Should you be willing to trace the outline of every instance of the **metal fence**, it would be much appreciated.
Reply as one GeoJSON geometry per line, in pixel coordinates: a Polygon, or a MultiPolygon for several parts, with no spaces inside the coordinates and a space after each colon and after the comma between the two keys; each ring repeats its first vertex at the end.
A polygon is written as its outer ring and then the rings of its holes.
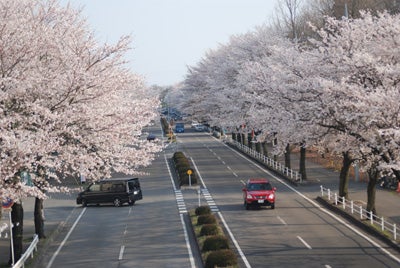
{"type": "Polygon", "coordinates": [[[12,268],[16,268],[25,267],[25,262],[29,257],[32,258],[33,256],[34,250],[37,251],[37,245],[39,241],[38,235],[36,234],[35,234],[32,241],[30,245],[23,255],[21,257],[12,267],[12,268]]]}
{"type": "Polygon", "coordinates": [[[339,197],[337,193],[332,193],[330,189],[324,188],[321,184],[321,197],[327,196],[328,200],[333,200],[336,206],[341,206],[345,210],[357,215],[362,219],[367,219],[371,225],[377,227],[383,232],[389,233],[393,240],[397,241],[397,235],[400,230],[395,223],[392,223],[383,218],[373,214],[372,212],[365,209],[360,205],[354,204],[354,200],[347,200],[343,197],[339,197]]]}
{"type": "Polygon", "coordinates": [[[255,150],[236,141],[230,139],[229,143],[230,143],[239,149],[243,152],[252,157],[257,159],[262,162],[269,167],[279,172],[283,175],[287,177],[289,179],[298,182],[302,182],[301,174],[299,172],[295,171],[276,161],[260,153],[255,150]]]}

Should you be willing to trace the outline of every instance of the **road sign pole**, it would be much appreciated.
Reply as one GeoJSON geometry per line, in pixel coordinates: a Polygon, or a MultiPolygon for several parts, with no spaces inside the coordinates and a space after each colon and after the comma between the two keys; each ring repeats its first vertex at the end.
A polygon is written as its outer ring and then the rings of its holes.
{"type": "Polygon", "coordinates": [[[13,239],[13,225],[11,215],[11,208],[9,211],[10,230],[10,236],[11,248],[12,262],[12,266],[13,266],[15,262],[14,258],[14,254],[13,239]]]}
{"type": "Polygon", "coordinates": [[[200,187],[197,192],[198,192],[198,204],[199,208],[201,205],[201,194],[200,196],[201,192],[200,187]]]}
{"type": "Polygon", "coordinates": [[[15,261],[14,256],[13,238],[13,228],[12,217],[11,213],[14,202],[12,199],[8,198],[6,198],[6,202],[2,202],[2,208],[9,211],[10,232],[10,240],[11,248],[12,262],[12,266],[13,266],[15,261]]]}
{"type": "Polygon", "coordinates": [[[189,180],[189,185],[191,188],[191,175],[193,172],[190,168],[189,170],[188,168],[187,173],[189,180]]]}

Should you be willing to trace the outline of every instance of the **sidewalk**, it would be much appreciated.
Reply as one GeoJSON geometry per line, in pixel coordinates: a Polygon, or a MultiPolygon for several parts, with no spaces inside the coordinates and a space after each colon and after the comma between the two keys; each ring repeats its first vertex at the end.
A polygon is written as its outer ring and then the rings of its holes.
{"type": "MultiPolygon", "coordinates": [[[[44,213],[46,218],[44,227],[45,235],[48,237],[39,242],[39,247],[41,246],[51,239],[54,234],[58,232],[67,218],[76,206],[75,201],[76,194],[72,193],[70,194],[56,193],[49,194],[50,198],[44,201],[44,213]]],[[[23,201],[24,216],[23,229],[23,240],[24,244],[23,253],[28,248],[35,233],[34,220],[33,214],[35,198],[28,198],[23,201]]],[[[0,268],[7,267],[10,256],[10,230],[8,228],[1,233],[0,242],[0,268]]],[[[3,213],[2,219],[0,219],[0,227],[5,224],[10,225],[9,220],[9,213],[3,213]]]]}
{"type": "MultiPolygon", "coordinates": [[[[383,217],[393,223],[400,226],[400,194],[394,191],[383,189],[377,186],[376,189],[376,209],[378,216],[383,217]]],[[[325,168],[320,164],[307,160],[306,165],[307,178],[308,184],[318,186],[318,189],[321,185],[324,187],[330,189],[332,193],[338,193],[339,183],[339,172],[325,168]]],[[[349,199],[356,201],[365,208],[367,203],[367,181],[356,181],[355,178],[350,178],[348,187],[349,195],[349,199]]],[[[299,164],[299,156],[296,154],[292,154],[291,163],[293,169],[298,170],[299,164]]],[[[299,190],[302,191],[308,186],[299,186],[299,190]]],[[[317,196],[309,196],[315,199],[317,196]]],[[[322,195],[318,193],[318,196],[322,195]]]]}

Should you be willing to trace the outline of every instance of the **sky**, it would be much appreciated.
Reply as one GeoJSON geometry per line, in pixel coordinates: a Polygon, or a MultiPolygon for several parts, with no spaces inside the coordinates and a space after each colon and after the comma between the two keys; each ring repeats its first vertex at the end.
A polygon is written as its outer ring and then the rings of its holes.
{"type": "Polygon", "coordinates": [[[69,3],[76,8],[82,8],[83,16],[87,18],[90,27],[95,33],[99,41],[115,43],[122,35],[132,35],[132,49],[126,56],[132,71],[145,77],[147,85],[171,86],[184,80],[187,73],[187,67],[196,65],[208,50],[218,48],[219,44],[225,44],[229,41],[229,37],[236,34],[243,34],[252,30],[257,26],[270,22],[278,0],[113,0],[60,0],[61,4],[65,5],[69,3]]]}

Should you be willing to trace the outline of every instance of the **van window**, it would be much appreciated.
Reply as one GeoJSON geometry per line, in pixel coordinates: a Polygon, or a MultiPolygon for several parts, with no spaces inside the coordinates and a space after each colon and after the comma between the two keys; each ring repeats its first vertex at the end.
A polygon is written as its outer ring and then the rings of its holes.
{"type": "Polygon", "coordinates": [[[138,181],[129,181],[128,184],[129,190],[132,191],[138,188],[140,188],[140,185],[138,181]]]}
{"type": "Polygon", "coordinates": [[[129,191],[133,191],[134,189],[134,185],[133,181],[129,181],[128,183],[129,191]]]}
{"type": "Polygon", "coordinates": [[[110,191],[112,187],[112,183],[110,182],[105,182],[103,183],[102,184],[101,191],[110,191]]]}
{"type": "Polygon", "coordinates": [[[100,191],[100,185],[98,184],[91,184],[93,185],[89,186],[88,190],[93,192],[100,191]]]}
{"type": "Polygon", "coordinates": [[[122,183],[116,183],[118,184],[113,184],[111,188],[111,191],[116,192],[122,192],[126,191],[125,185],[122,183]]]}

